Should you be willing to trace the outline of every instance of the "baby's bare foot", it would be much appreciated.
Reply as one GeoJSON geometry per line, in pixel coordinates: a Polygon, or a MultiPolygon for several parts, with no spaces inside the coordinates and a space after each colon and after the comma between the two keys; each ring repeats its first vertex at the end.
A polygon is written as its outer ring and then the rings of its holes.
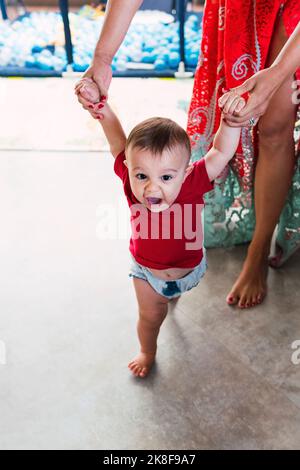
{"type": "Polygon", "coordinates": [[[140,352],[128,365],[128,367],[136,377],[143,377],[143,378],[147,376],[155,359],[155,353],[146,353],[140,352]]]}

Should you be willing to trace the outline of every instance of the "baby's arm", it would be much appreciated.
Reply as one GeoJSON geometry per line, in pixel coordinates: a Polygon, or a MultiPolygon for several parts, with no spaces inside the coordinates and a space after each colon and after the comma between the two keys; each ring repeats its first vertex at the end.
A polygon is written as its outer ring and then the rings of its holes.
{"type": "MultiPolygon", "coordinates": [[[[222,114],[220,125],[214,139],[212,148],[208,152],[205,157],[206,168],[210,181],[212,181],[219,176],[228,163],[234,155],[238,146],[241,129],[240,127],[230,127],[226,122],[222,114]]],[[[241,108],[245,105],[245,101],[240,97],[235,106],[241,108]]],[[[231,105],[230,111],[233,113],[236,107],[231,105]]]]}
{"type": "MultiPolygon", "coordinates": [[[[101,113],[99,121],[101,124],[106,137],[110,147],[110,151],[115,159],[125,148],[126,140],[126,136],[121,124],[119,120],[113,111],[107,103],[101,103],[101,113]]],[[[98,88],[96,84],[90,79],[83,79],[81,88],[79,93],[86,99],[93,103],[98,103],[100,98],[98,88]]],[[[91,109],[91,114],[93,114],[91,109]]]]}
{"type": "Polygon", "coordinates": [[[215,136],[212,147],[209,151],[204,158],[205,158],[206,167],[207,171],[210,181],[215,180],[221,173],[227,164],[231,159],[233,157],[238,145],[240,136],[240,128],[235,128],[231,127],[222,119],[220,126],[215,136]]]}
{"type": "Polygon", "coordinates": [[[119,120],[108,104],[106,102],[101,112],[104,117],[100,120],[100,124],[101,124],[110,147],[110,151],[115,159],[125,148],[126,142],[126,136],[121,124],[119,120]]]}

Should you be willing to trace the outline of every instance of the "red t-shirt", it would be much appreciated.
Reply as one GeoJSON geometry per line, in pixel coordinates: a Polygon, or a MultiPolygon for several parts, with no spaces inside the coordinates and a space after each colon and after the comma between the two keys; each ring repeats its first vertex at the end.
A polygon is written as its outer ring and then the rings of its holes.
{"type": "Polygon", "coordinates": [[[183,268],[193,268],[199,264],[203,256],[203,241],[201,213],[204,206],[203,195],[213,189],[213,185],[209,180],[204,159],[193,163],[194,168],[185,180],[177,197],[172,206],[160,212],[156,213],[149,210],[135,198],[130,185],[128,170],[124,164],[125,156],[124,150],[115,158],[114,171],[121,179],[131,213],[131,219],[132,235],[130,241],[130,251],[138,264],[154,269],[183,268]]]}

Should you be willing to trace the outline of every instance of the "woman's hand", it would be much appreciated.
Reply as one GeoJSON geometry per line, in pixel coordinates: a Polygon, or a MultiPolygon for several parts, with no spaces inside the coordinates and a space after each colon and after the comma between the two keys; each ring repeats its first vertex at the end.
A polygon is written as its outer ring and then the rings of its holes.
{"type": "Polygon", "coordinates": [[[75,93],[77,96],[79,102],[83,107],[91,113],[94,118],[98,118],[100,114],[97,104],[103,103],[107,100],[108,94],[108,90],[111,82],[112,76],[112,71],[111,66],[109,61],[95,56],[92,64],[83,75],[82,79],[77,82],[75,86],[75,93]],[[84,83],[84,79],[89,79],[94,81],[98,87],[100,96],[100,101],[96,104],[85,98],[80,94],[80,90],[84,83]]]}
{"type": "Polygon", "coordinates": [[[102,112],[106,101],[102,97],[100,100],[100,95],[98,87],[96,83],[90,78],[84,78],[81,79],[78,83],[76,92],[78,99],[82,105],[82,107],[86,110],[91,114],[93,118],[98,119],[102,119],[103,117],[102,112]]]}
{"type": "Polygon", "coordinates": [[[245,127],[242,125],[237,125],[231,126],[230,119],[231,121],[232,116],[236,116],[246,105],[245,99],[238,94],[233,91],[231,91],[224,94],[219,100],[219,104],[222,110],[222,119],[231,127],[245,127]]]}
{"type": "Polygon", "coordinates": [[[274,66],[258,72],[246,81],[240,86],[231,89],[230,92],[224,94],[219,100],[219,105],[225,114],[228,125],[235,127],[241,127],[253,126],[265,112],[273,95],[281,85],[284,79],[277,67],[274,66]],[[227,104],[232,93],[241,96],[248,92],[248,99],[245,107],[241,110],[236,110],[232,113],[230,113],[230,108],[227,104]]]}

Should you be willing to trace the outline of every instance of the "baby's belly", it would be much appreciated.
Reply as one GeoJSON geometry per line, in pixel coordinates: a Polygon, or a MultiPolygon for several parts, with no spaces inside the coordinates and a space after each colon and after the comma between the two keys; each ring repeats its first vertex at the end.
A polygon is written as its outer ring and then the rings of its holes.
{"type": "Polygon", "coordinates": [[[191,272],[195,268],[171,268],[163,270],[159,270],[155,269],[147,268],[154,276],[163,280],[170,281],[179,279],[185,276],[191,272]]]}

